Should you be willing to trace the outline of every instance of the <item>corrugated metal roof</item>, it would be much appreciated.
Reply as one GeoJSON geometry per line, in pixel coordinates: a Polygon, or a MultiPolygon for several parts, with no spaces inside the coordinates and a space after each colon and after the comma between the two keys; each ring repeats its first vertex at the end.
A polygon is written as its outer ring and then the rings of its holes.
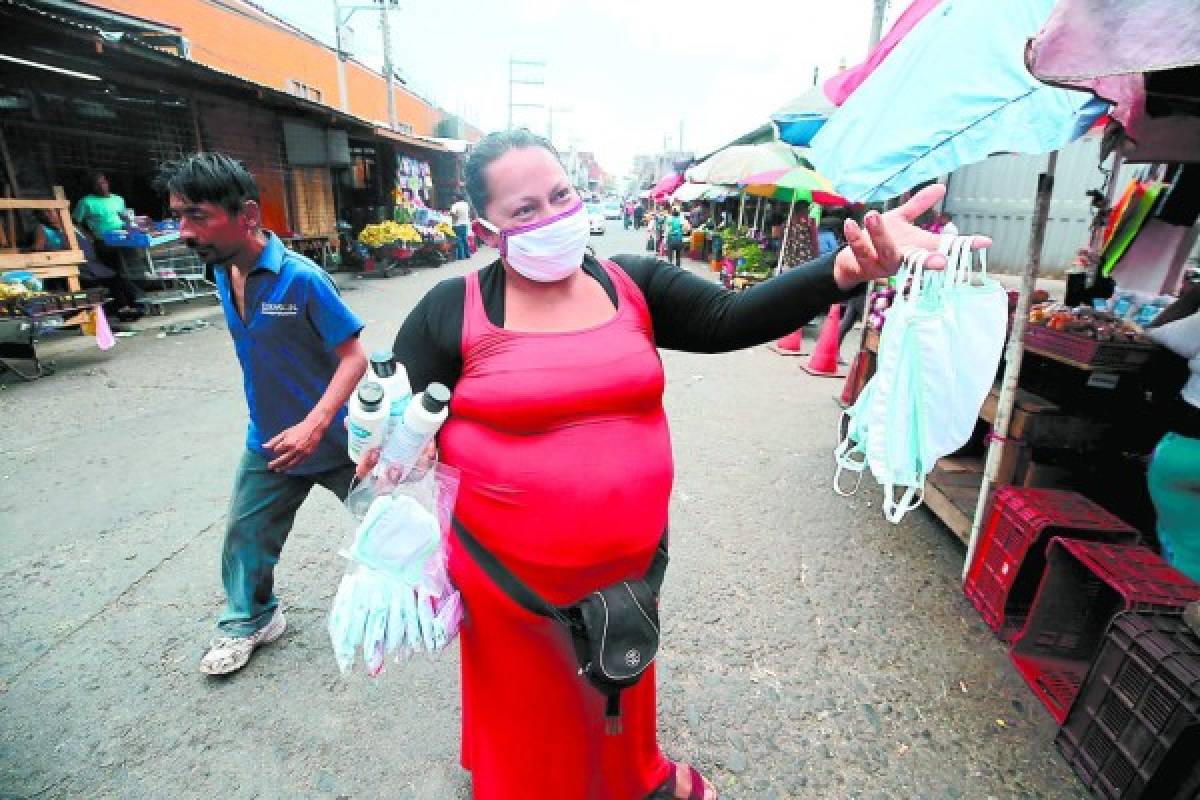
{"type": "Polygon", "coordinates": [[[199,76],[218,77],[225,81],[270,97],[275,102],[348,126],[368,129],[377,135],[413,146],[448,153],[448,148],[427,137],[401,133],[380,127],[373,121],[286,93],[276,88],[212,66],[181,57],[158,48],[129,32],[113,33],[92,25],[47,10],[24,0],[0,0],[0,5],[14,8],[41,18],[45,21],[95,35],[104,46],[129,53],[135,56],[150,57],[170,67],[193,72],[199,76]]]}
{"type": "Polygon", "coordinates": [[[452,152],[449,148],[441,143],[420,135],[403,133],[383,127],[375,126],[372,131],[382,138],[391,140],[395,142],[442,152],[452,152]]]}

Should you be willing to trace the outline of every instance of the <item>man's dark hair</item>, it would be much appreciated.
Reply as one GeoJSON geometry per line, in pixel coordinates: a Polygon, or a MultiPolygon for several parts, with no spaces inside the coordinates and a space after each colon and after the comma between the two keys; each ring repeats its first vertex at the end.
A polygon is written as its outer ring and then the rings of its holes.
{"type": "Polygon", "coordinates": [[[472,149],[464,168],[466,190],[471,204],[479,215],[483,215],[490,199],[484,172],[491,163],[510,150],[521,148],[539,147],[545,149],[561,162],[560,155],[549,140],[533,133],[527,129],[521,128],[490,133],[482,138],[472,149]]]}
{"type": "Polygon", "coordinates": [[[259,190],[253,177],[241,162],[223,153],[215,152],[205,152],[189,155],[180,160],[163,165],[155,183],[156,188],[163,194],[176,194],[193,203],[210,203],[220,206],[231,215],[237,214],[247,201],[259,201],[259,190]]]}

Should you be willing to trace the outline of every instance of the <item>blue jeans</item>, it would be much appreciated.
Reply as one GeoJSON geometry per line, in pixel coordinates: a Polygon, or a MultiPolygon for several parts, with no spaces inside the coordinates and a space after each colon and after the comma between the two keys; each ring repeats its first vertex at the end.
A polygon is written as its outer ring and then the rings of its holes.
{"type": "Polygon", "coordinates": [[[273,589],[273,572],[297,511],[315,485],[321,485],[343,500],[347,496],[354,473],[354,464],[347,459],[344,465],[311,475],[290,475],[269,471],[265,458],[248,450],[243,454],[237,470],[230,505],[222,555],[222,579],[227,599],[227,606],[218,623],[221,634],[242,637],[250,635],[268,624],[278,605],[273,589]]]}
{"type": "Polygon", "coordinates": [[[453,225],[456,236],[456,248],[455,259],[465,259],[470,257],[468,241],[468,225],[453,225]]]}

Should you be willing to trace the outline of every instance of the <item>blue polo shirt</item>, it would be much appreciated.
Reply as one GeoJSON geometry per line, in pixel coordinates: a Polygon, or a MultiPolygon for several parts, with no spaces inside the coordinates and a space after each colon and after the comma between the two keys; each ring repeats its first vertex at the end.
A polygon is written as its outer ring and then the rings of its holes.
{"type": "MultiPolygon", "coordinates": [[[[339,364],[335,348],[362,330],[364,324],[344,303],[330,277],[309,259],[286,248],[275,235],[268,233],[268,243],[246,280],[244,303],[246,319],[239,317],[230,289],[229,266],[216,266],[215,274],[219,295],[242,371],[249,418],[246,447],[270,460],[277,456],[261,446],[279,433],[303,420],[323,396],[339,364]]],[[[291,474],[312,474],[345,464],[349,462],[343,408],[329,427],[318,449],[306,460],[287,471],[291,474]]]]}

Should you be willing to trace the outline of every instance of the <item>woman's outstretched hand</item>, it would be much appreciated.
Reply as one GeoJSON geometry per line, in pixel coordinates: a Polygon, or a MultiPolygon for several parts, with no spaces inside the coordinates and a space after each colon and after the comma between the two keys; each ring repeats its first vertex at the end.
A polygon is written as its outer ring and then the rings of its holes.
{"type": "MultiPolygon", "coordinates": [[[[926,231],[914,225],[915,220],[934,206],[945,195],[945,185],[935,184],[921,190],[900,207],[882,214],[873,210],[864,217],[865,230],[852,220],[846,220],[844,230],[848,245],[838,252],[835,260],[834,277],[840,288],[847,290],[862,282],[895,274],[904,254],[913,248],[934,252],[924,266],[938,270],[945,266],[947,260],[936,252],[941,235],[926,231]]],[[[975,236],[972,243],[972,249],[982,249],[992,246],[988,237],[975,236]]]]}

